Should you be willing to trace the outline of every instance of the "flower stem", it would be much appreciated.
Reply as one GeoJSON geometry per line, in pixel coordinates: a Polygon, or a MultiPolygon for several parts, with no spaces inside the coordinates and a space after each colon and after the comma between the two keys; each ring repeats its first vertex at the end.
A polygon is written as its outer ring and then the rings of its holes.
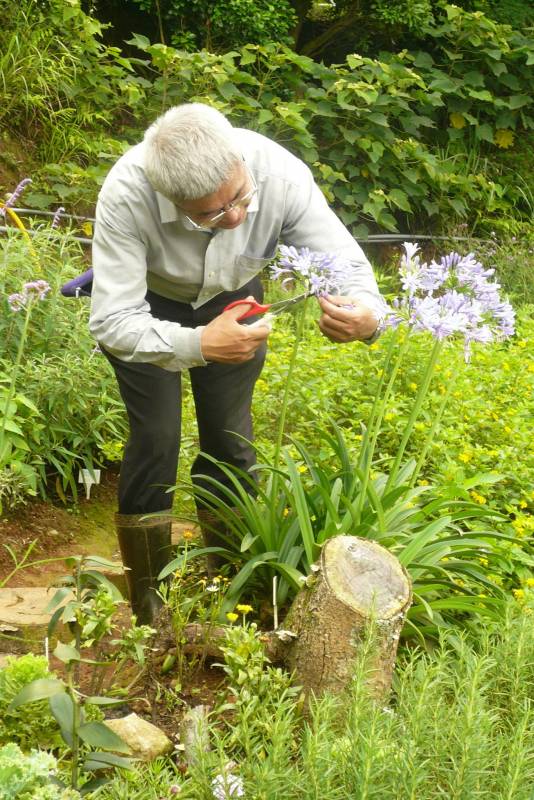
{"type": "Polygon", "coordinates": [[[386,484],[386,490],[390,488],[394,483],[400,467],[406,448],[408,442],[428,391],[443,345],[442,340],[436,340],[435,342],[425,369],[424,376],[415,398],[411,413],[405,427],[401,441],[386,484]]]}
{"type": "Polygon", "coordinates": [[[11,403],[15,395],[17,378],[21,363],[31,315],[32,305],[32,301],[29,299],[26,311],[25,318],[18,347],[15,361],[11,375],[11,379],[4,406],[4,411],[0,431],[0,466],[8,462],[5,460],[8,455],[4,442],[5,434],[9,413],[11,403]]]}
{"type": "Polygon", "coordinates": [[[282,403],[280,414],[278,430],[273,459],[273,465],[276,471],[279,465],[280,457],[285,429],[285,425],[290,396],[293,375],[304,327],[307,300],[304,300],[297,314],[295,339],[289,363],[282,403]]]}
{"type": "Polygon", "coordinates": [[[439,428],[448,399],[449,399],[454,382],[451,379],[447,384],[446,390],[443,394],[439,407],[436,413],[431,427],[427,435],[419,456],[418,460],[410,481],[410,487],[414,486],[424,464],[431,444],[436,438],[436,434],[439,428]]]}

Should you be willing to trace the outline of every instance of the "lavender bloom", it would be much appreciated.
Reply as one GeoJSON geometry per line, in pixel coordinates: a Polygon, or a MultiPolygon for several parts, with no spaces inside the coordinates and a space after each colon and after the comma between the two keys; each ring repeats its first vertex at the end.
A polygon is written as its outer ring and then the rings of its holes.
{"type": "Polygon", "coordinates": [[[51,288],[47,282],[43,280],[38,280],[36,281],[28,282],[24,284],[23,289],[24,294],[28,297],[32,295],[36,295],[38,300],[43,300],[51,288]]]}
{"type": "Polygon", "coordinates": [[[7,299],[11,310],[14,312],[19,312],[25,307],[26,303],[26,296],[21,293],[14,293],[9,295],[7,299]]]}
{"type": "Polygon", "coordinates": [[[281,285],[294,281],[303,284],[310,293],[319,296],[326,294],[339,292],[347,278],[351,267],[350,262],[335,254],[315,252],[306,247],[299,249],[292,246],[281,245],[280,250],[280,257],[277,264],[271,267],[271,279],[277,279],[285,275],[281,285]]]}
{"type": "Polygon", "coordinates": [[[429,264],[421,263],[417,251],[417,247],[410,243],[405,243],[405,253],[401,260],[401,279],[405,295],[399,300],[395,301],[386,321],[390,327],[396,327],[404,320],[416,330],[426,330],[439,340],[458,334],[464,337],[466,360],[469,359],[471,342],[475,341],[485,343],[506,338],[513,335],[515,317],[513,309],[507,301],[501,300],[499,293],[500,285],[489,280],[494,274],[494,269],[485,269],[471,253],[466,256],[453,252],[429,264]]]}
{"type": "Polygon", "coordinates": [[[7,208],[13,207],[26,186],[33,181],[29,178],[25,178],[18,184],[14,191],[5,202],[0,210],[0,214],[5,217],[7,208]]]}
{"type": "Polygon", "coordinates": [[[53,229],[58,228],[61,216],[65,211],[65,208],[61,206],[56,210],[51,224],[51,228],[53,229]]]}
{"type": "Polygon", "coordinates": [[[33,299],[39,300],[43,300],[52,287],[44,280],[35,280],[37,281],[28,282],[24,284],[21,292],[15,293],[8,296],[8,302],[12,311],[17,312],[21,310],[27,306],[29,301],[33,299]]]}

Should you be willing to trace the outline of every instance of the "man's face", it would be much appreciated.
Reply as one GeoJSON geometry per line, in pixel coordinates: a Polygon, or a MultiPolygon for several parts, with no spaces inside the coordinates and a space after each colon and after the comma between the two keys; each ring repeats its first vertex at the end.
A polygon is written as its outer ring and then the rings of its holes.
{"type": "Polygon", "coordinates": [[[244,164],[240,164],[232,173],[227,181],[216,191],[204,197],[193,200],[184,200],[179,206],[180,210],[195,224],[202,227],[229,229],[236,228],[245,221],[247,214],[247,208],[253,196],[255,189],[252,179],[244,164]]]}

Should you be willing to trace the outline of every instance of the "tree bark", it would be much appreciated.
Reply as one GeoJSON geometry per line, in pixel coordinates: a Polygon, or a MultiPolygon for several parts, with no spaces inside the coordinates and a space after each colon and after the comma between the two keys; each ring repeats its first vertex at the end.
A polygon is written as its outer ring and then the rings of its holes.
{"type": "Polygon", "coordinates": [[[407,572],[393,555],[373,541],[350,536],[338,536],[327,541],[313,577],[297,596],[284,622],[284,628],[296,635],[285,646],[284,663],[296,672],[295,681],[302,686],[306,694],[340,693],[349,686],[362,643],[368,634],[371,638],[371,652],[367,685],[374,696],[384,697],[391,685],[399,636],[411,601],[411,585],[407,572]]]}

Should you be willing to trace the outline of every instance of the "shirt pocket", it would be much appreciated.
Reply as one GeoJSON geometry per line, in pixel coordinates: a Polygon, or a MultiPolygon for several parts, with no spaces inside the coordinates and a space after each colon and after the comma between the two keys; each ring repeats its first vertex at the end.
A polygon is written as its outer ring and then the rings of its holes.
{"type": "Polygon", "coordinates": [[[241,286],[253,277],[261,272],[274,258],[276,254],[275,250],[272,255],[268,257],[253,257],[245,255],[238,255],[235,259],[235,273],[239,286],[241,286]]]}

